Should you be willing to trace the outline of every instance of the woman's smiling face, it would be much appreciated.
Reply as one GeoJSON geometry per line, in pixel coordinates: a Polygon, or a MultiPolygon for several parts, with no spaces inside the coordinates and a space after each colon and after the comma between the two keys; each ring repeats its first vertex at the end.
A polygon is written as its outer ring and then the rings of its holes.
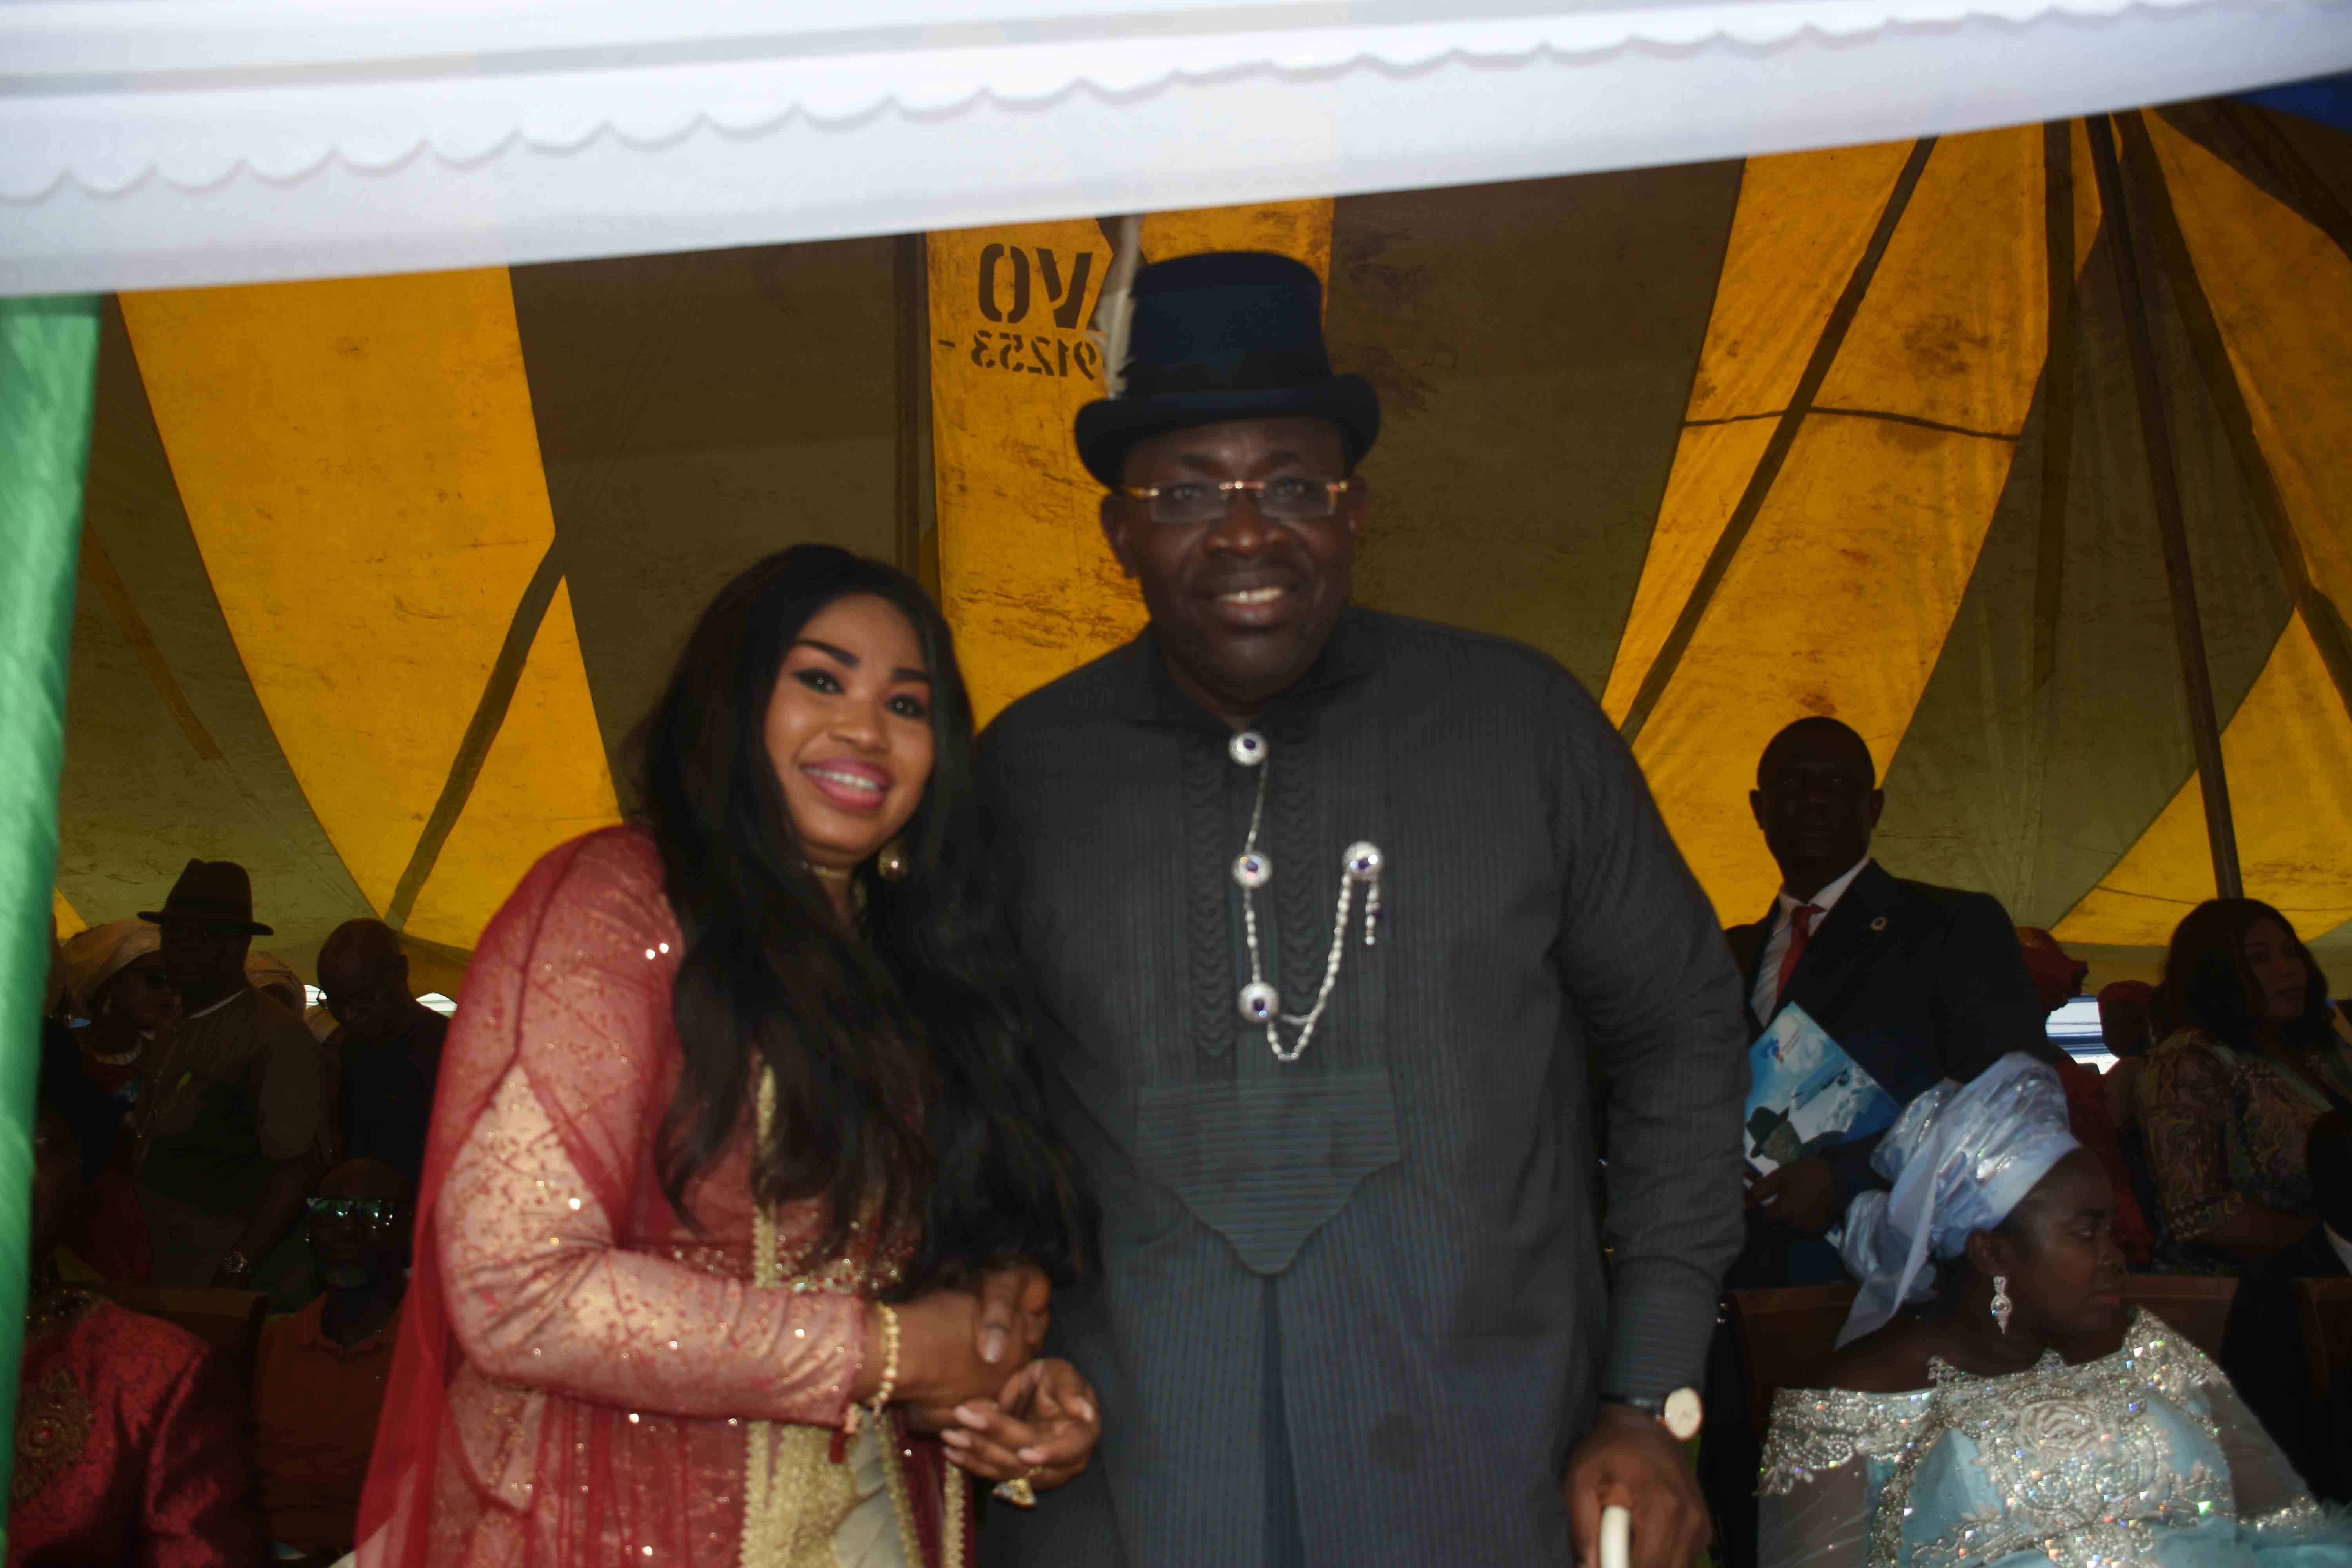
{"type": "Polygon", "coordinates": [[[934,760],[930,679],[915,630],[903,614],[879,596],[857,593],[835,601],[811,617],[783,658],[763,724],[765,744],[804,852],[813,865],[846,869],[872,856],[899,833],[921,802],[934,760]]]}

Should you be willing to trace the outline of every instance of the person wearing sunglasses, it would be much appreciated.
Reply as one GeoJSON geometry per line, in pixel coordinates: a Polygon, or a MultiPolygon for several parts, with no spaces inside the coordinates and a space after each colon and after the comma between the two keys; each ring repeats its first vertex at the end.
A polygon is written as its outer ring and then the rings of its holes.
{"type": "Polygon", "coordinates": [[[254,1374],[254,1465],[261,1473],[261,1503],[277,1560],[290,1563],[329,1563],[351,1550],[362,1488],[400,1328],[400,1301],[409,1288],[407,1180],[377,1159],[352,1159],[322,1176],[303,1220],[303,1232],[322,1291],[310,1304],[261,1330],[261,1356],[254,1374]]]}
{"type": "Polygon", "coordinates": [[[308,1206],[304,1233],[323,1292],[302,1310],[269,1322],[263,1332],[254,1392],[255,1454],[262,1505],[278,1561],[329,1563],[352,1548],[354,1524],[395,1345],[406,1279],[409,1218],[403,1174],[379,1161],[357,1158],[327,1173],[308,1206]]]}

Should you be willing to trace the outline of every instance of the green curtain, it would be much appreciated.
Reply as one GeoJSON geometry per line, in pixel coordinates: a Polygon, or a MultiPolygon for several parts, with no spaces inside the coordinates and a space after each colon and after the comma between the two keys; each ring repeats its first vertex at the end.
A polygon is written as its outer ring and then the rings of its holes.
{"type": "MultiPolygon", "coordinates": [[[[58,849],[57,805],[82,497],[94,395],[100,302],[94,297],[0,300],[0,1434],[14,1433],[26,1279],[32,1120],[37,1074],[39,1030],[49,963],[49,917],[58,849]]],[[[5,1495],[14,1445],[0,1446],[0,1495],[5,1495]]]]}

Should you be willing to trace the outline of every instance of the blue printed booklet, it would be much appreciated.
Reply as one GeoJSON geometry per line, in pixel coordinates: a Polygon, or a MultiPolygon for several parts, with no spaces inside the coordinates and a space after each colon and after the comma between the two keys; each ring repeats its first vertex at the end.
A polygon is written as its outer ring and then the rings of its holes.
{"type": "Polygon", "coordinates": [[[1801,1006],[1786,1005],[1750,1047],[1750,1086],[1745,1107],[1745,1145],[1748,1161],[1760,1173],[1768,1174],[1781,1165],[1854,1139],[1871,1135],[1892,1124],[1901,1109],[1893,1099],[1801,1006]]]}

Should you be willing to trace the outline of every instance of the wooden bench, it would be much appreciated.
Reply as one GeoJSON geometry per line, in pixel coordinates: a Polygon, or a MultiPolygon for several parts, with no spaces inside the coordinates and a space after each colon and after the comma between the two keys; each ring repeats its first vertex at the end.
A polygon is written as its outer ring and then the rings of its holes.
{"type": "Polygon", "coordinates": [[[2126,1276],[2123,1286],[2126,1302],[2151,1311],[2209,1356],[2218,1360],[2238,1281],[2234,1277],[2159,1276],[2126,1276]]]}
{"type": "Polygon", "coordinates": [[[2352,1277],[2305,1279],[2295,1282],[2297,1314],[2310,1380],[2317,1408],[2326,1410],[2336,1381],[2352,1368],[2352,1277]]]}

